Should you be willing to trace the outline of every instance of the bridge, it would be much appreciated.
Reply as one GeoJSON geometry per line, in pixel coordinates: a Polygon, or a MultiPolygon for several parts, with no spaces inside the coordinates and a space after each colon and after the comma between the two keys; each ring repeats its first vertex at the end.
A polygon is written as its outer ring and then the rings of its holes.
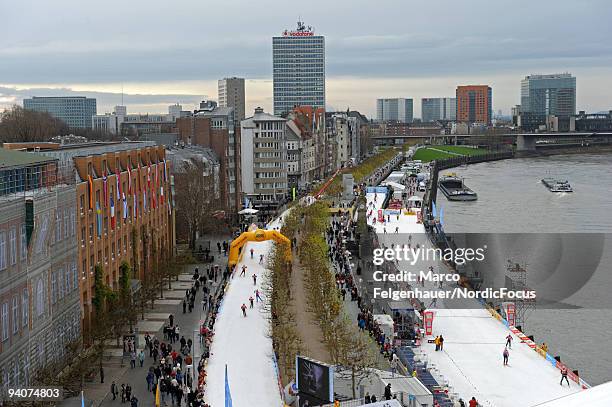
{"type": "Polygon", "coordinates": [[[379,143],[386,144],[403,143],[409,140],[422,140],[429,139],[431,143],[434,138],[439,142],[453,144],[460,140],[477,144],[486,143],[487,139],[494,138],[501,140],[505,144],[511,144],[516,143],[516,152],[534,152],[538,150],[592,146],[599,145],[612,145],[612,132],[544,132],[542,133],[506,133],[486,135],[487,134],[464,134],[450,135],[446,134],[412,135],[374,136],[372,140],[379,143]]]}

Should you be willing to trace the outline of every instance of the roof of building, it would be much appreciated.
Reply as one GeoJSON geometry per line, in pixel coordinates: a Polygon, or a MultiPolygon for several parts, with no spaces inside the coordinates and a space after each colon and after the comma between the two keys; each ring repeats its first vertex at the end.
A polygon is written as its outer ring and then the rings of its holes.
{"type": "Polygon", "coordinates": [[[187,146],[183,147],[177,147],[167,148],[166,152],[168,159],[172,161],[173,159],[185,161],[197,158],[205,159],[213,164],[219,164],[219,160],[216,154],[210,148],[198,146],[187,146]]]}
{"type": "Polygon", "coordinates": [[[241,122],[244,127],[254,127],[255,122],[268,121],[280,121],[284,122],[288,120],[287,119],[267,113],[263,112],[263,109],[257,107],[253,116],[247,118],[241,122]]]}
{"type": "Polygon", "coordinates": [[[217,106],[213,108],[215,109],[203,109],[195,112],[194,116],[197,117],[208,117],[223,116],[227,116],[231,114],[234,110],[234,108],[232,107],[219,107],[217,106]]]}
{"type": "Polygon", "coordinates": [[[25,166],[56,161],[56,159],[41,155],[37,154],[0,148],[0,169],[5,169],[13,167],[20,167],[25,166]]]}

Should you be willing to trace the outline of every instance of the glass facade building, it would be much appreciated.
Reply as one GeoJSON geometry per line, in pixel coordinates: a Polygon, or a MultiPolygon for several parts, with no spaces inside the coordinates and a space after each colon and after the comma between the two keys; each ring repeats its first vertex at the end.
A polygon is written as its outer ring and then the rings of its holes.
{"type": "Polygon", "coordinates": [[[315,108],[325,108],[325,41],[323,36],[315,36],[311,28],[307,28],[299,22],[297,30],[292,32],[286,31],[280,36],[273,37],[273,82],[274,114],[279,115],[289,112],[296,106],[311,106],[315,108]]]}
{"type": "Polygon", "coordinates": [[[567,72],[563,74],[535,75],[526,76],[521,82],[521,111],[546,116],[550,115],[561,116],[572,116],[576,114],[576,78],[567,72]]]}
{"type": "Polygon", "coordinates": [[[78,97],[35,97],[28,99],[24,99],[23,104],[25,109],[43,112],[47,112],[52,116],[63,121],[71,128],[92,128],[92,117],[97,114],[96,99],[77,96],[78,97]]]}
{"type": "Polygon", "coordinates": [[[421,109],[422,111],[421,118],[423,122],[431,122],[441,120],[452,121],[456,120],[456,110],[457,106],[456,102],[456,98],[422,98],[421,103],[421,109]]]}
{"type": "Polygon", "coordinates": [[[413,120],[413,100],[408,98],[388,98],[384,99],[377,99],[377,122],[386,122],[390,121],[394,122],[411,123],[413,120]]]}

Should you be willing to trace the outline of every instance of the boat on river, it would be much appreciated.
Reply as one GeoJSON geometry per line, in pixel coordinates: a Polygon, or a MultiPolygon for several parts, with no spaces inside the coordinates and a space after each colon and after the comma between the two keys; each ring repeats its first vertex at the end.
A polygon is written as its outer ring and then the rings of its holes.
{"type": "Polygon", "coordinates": [[[571,186],[567,180],[562,180],[551,178],[544,178],[540,181],[552,192],[574,192],[571,186]]]}
{"type": "Polygon", "coordinates": [[[463,179],[458,177],[454,174],[444,175],[439,181],[438,186],[443,193],[449,201],[473,201],[477,200],[477,193],[475,192],[465,185],[463,179]]]}

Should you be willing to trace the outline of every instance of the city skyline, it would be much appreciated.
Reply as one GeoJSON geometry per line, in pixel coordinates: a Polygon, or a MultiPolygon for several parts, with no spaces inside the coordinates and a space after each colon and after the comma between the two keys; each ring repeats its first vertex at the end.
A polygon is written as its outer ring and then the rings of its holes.
{"type": "MultiPolygon", "coordinates": [[[[577,110],[597,111],[610,110],[609,98],[605,91],[612,73],[612,46],[605,41],[612,29],[605,23],[612,12],[612,5],[602,0],[594,0],[575,5],[545,1],[530,5],[529,13],[522,13],[521,1],[512,8],[477,0],[469,7],[448,0],[436,5],[412,5],[399,1],[391,1],[383,9],[369,3],[354,9],[346,0],[332,3],[315,2],[318,7],[278,15],[250,9],[249,3],[236,0],[221,4],[200,4],[193,1],[192,7],[168,8],[176,17],[168,21],[163,9],[142,7],[140,1],[121,6],[128,21],[150,21],[146,28],[139,24],[121,25],[115,30],[106,29],[116,1],[92,14],[86,5],[70,0],[65,0],[52,5],[23,2],[5,11],[6,22],[0,30],[0,108],[20,103],[23,98],[41,94],[33,89],[70,88],[75,92],[66,95],[87,95],[88,91],[103,92],[112,102],[99,102],[99,112],[110,111],[120,100],[122,86],[132,112],[162,112],[166,105],[178,102],[188,108],[204,98],[215,98],[217,80],[229,76],[246,77],[247,113],[257,106],[272,112],[271,38],[301,18],[326,37],[327,108],[334,110],[356,109],[373,118],[376,98],[409,97],[415,99],[414,111],[420,113],[420,98],[450,95],[457,85],[472,83],[489,83],[495,94],[493,110],[509,114],[512,106],[520,103],[520,80],[528,74],[570,72],[578,78],[577,110]],[[71,30],[59,29],[44,17],[53,11],[66,7],[66,19],[70,19],[71,30]],[[431,19],[424,18],[409,25],[399,23],[405,11],[436,16],[436,31],[430,31],[431,19]],[[219,19],[205,17],[244,9],[250,10],[228,24],[219,19]],[[488,17],[457,32],[457,22],[478,18],[481,12],[488,17]],[[574,22],[587,17],[597,33],[574,22]],[[202,33],[201,24],[187,23],[203,16],[208,28],[202,33]],[[157,28],[162,19],[168,28],[162,33],[157,28]],[[20,30],[27,15],[29,31],[20,30]],[[350,23],[338,24],[337,14],[350,23]],[[516,21],[521,21],[522,30],[516,31],[516,21]],[[329,13],[317,12],[323,6],[329,13]]],[[[65,95],[52,89],[53,95],[65,95]]]]}

